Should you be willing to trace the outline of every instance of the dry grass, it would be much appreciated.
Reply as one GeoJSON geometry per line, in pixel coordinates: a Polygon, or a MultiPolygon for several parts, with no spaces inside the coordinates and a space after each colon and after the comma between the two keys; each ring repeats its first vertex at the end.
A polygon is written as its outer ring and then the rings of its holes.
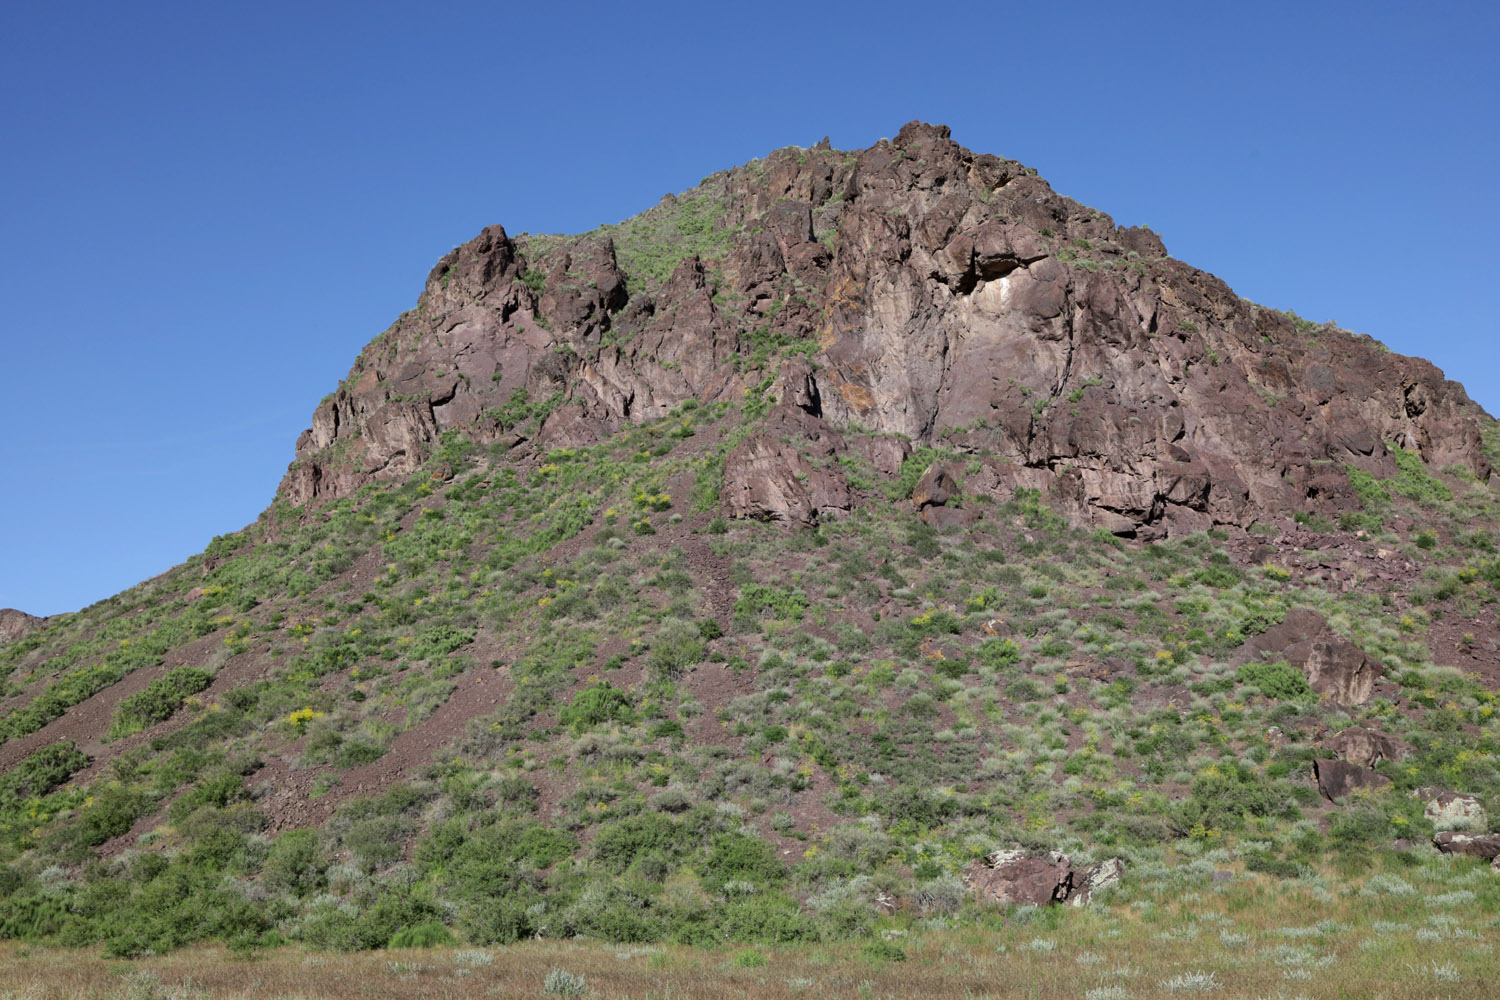
{"type": "MultiPolygon", "coordinates": [[[[1333,891],[1316,883],[1275,883],[1251,877],[1227,884],[1081,911],[1012,914],[1001,926],[952,929],[914,924],[890,938],[906,961],[870,957],[868,941],[783,949],[738,947],[718,950],[537,940],[506,948],[331,954],[285,949],[245,959],[212,947],[132,962],[107,959],[98,953],[0,945],[0,1000],[64,997],[133,1000],[172,998],[383,998],[545,997],[544,979],[558,967],[587,980],[589,997],[677,1000],[740,997],[758,1000],[929,997],[1125,1000],[1186,996],[1400,1000],[1494,997],[1500,970],[1496,952],[1500,923],[1486,907],[1421,886],[1405,894],[1333,891]]],[[[1462,882],[1495,877],[1476,867],[1446,873],[1462,882]]]]}

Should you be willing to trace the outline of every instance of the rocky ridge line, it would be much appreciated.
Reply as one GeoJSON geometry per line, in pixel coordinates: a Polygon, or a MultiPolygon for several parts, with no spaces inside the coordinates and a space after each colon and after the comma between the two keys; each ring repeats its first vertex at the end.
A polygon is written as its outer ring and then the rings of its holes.
{"type": "MultiPolygon", "coordinates": [[[[945,127],[912,122],[893,139],[856,152],[791,148],[722,174],[624,224],[575,237],[512,237],[494,225],[438,261],[415,308],[367,346],[340,387],[318,406],[279,494],[294,504],[347,495],[369,480],[407,476],[432,455],[447,432],[527,453],[598,442],[629,423],[662,416],[682,401],[740,401],[769,376],[779,407],[726,461],[723,495],[727,514],[809,522],[860,502],[835,458],[851,453],[889,477],[915,446],[938,444],[970,459],[945,489],[1004,500],[1022,488],[1036,489],[1075,520],[1127,536],[1154,537],[1311,509],[1337,511],[1358,507],[1346,467],[1387,478],[1398,474],[1392,446],[1413,450],[1432,467],[1461,467],[1483,481],[1492,473],[1480,446],[1481,409],[1429,362],[1393,354],[1371,340],[1255,306],[1215,277],[1169,257],[1159,238],[1058,195],[1028,167],[956,145],[945,127]]],[[[945,503],[929,503],[938,519],[960,520],[945,503]]]]}

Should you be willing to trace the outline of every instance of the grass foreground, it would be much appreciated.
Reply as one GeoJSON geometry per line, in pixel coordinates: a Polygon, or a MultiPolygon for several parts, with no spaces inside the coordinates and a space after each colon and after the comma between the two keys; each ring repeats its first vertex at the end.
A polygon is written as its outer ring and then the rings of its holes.
{"type": "Polygon", "coordinates": [[[0,944],[0,999],[37,1000],[56,997],[143,1000],[205,998],[447,998],[451,997],[750,998],[1022,997],[1097,1000],[1191,996],[1389,1000],[1492,997],[1500,965],[1497,955],[1499,878],[1478,861],[1442,856],[1383,853],[1372,860],[1384,871],[1346,880],[1333,871],[1282,881],[1246,873],[1210,852],[1189,865],[1139,872],[1140,886],[1088,908],[1015,909],[964,923],[892,915],[866,939],[823,945],[712,948],[575,941],[527,941],[500,948],[465,947],[334,954],[288,947],[241,955],[219,947],[197,947],[137,960],[110,959],[99,949],[58,949],[15,943],[0,944]]]}

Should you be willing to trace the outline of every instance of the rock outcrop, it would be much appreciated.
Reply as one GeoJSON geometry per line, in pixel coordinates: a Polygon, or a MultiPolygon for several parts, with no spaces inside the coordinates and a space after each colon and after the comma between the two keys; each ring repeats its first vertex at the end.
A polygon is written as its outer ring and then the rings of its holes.
{"type": "Polygon", "coordinates": [[[961,878],[977,900],[998,905],[1028,905],[1039,906],[1066,902],[1072,905],[1081,905],[1102,889],[1117,884],[1123,876],[1123,862],[1112,857],[1081,870],[1075,869],[1069,856],[1059,851],[1035,853],[1020,849],[995,852],[969,865],[961,878]]]}
{"type": "Polygon", "coordinates": [[[731,517],[814,523],[821,517],[848,511],[853,501],[849,485],[830,460],[847,449],[840,435],[827,424],[796,407],[783,405],[771,414],[764,427],[748,435],[727,455],[720,497],[731,517]]]}
{"type": "Polygon", "coordinates": [[[1481,802],[1476,796],[1458,793],[1450,790],[1431,787],[1422,787],[1414,790],[1411,796],[1425,803],[1424,816],[1432,821],[1436,831],[1460,831],[1483,832],[1488,829],[1488,816],[1481,802]]]}
{"type": "Polygon", "coordinates": [[[1440,852],[1448,854],[1460,854],[1485,860],[1500,858],[1500,834],[1479,835],[1453,831],[1446,831],[1435,834],[1434,843],[1440,852]]]}
{"type": "Polygon", "coordinates": [[[28,614],[15,609],[5,608],[0,610],[0,644],[11,642],[24,637],[44,624],[46,619],[28,614]]]}
{"type": "MultiPolygon", "coordinates": [[[[757,391],[790,355],[810,359],[802,385],[770,392],[824,426],[808,437],[817,449],[842,431],[937,445],[974,457],[964,490],[1006,500],[1018,488],[1039,490],[1079,522],[1142,537],[1255,520],[1310,508],[1337,511],[1357,504],[1345,468],[1394,476],[1393,446],[1413,450],[1434,467],[1458,465],[1487,480],[1474,403],[1436,368],[1330,326],[1313,326],[1241,299],[1217,278],[1169,257],[1160,239],[1055,193],[1035,172],[1012,160],[972,152],[951,141],[948,128],[912,122],[896,138],[857,152],[792,148],[724,173],[626,223],[576,237],[511,236],[494,225],[438,261],[416,306],[364,350],[346,379],[316,410],[280,491],[292,503],[345,495],[374,478],[406,476],[441,449],[450,431],[480,445],[545,449],[596,442],[622,426],[661,416],[685,400],[738,402],[757,391]]],[[[734,516],[806,521],[856,502],[844,474],[803,445],[759,432],[743,441],[726,467],[725,507],[734,516]]],[[[1309,655],[1319,676],[1350,670],[1336,646],[1309,655]]],[[[934,501],[924,508],[941,525],[970,518],[934,501]]],[[[1358,702],[1358,682],[1337,697],[1358,702]]]]}
{"type": "Polygon", "coordinates": [[[1326,741],[1324,746],[1347,761],[1360,766],[1372,768],[1382,760],[1401,761],[1412,751],[1409,745],[1380,731],[1354,726],[1343,730],[1326,741]]]}
{"type": "Polygon", "coordinates": [[[1283,621],[1245,643],[1239,656],[1241,662],[1257,658],[1285,660],[1302,671],[1313,691],[1348,707],[1363,704],[1372,697],[1376,680],[1383,674],[1383,665],[1368,656],[1356,645],[1337,635],[1320,615],[1306,608],[1296,608],[1289,612],[1283,621]]]}
{"type": "Polygon", "coordinates": [[[1312,764],[1319,792],[1326,800],[1333,801],[1343,798],[1358,790],[1381,788],[1392,784],[1390,779],[1371,768],[1340,760],[1315,759],[1312,764]]]}

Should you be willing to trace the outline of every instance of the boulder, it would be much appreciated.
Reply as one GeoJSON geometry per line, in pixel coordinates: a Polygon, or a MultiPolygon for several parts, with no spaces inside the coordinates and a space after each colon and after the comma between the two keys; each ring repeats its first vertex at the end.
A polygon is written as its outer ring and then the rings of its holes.
{"type": "Polygon", "coordinates": [[[1320,794],[1330,802],[1347,796],[1358,789],[1386,787],[1391,783],[1390,779],[1368,767],[1340,760],[1316,759],[1313,763],[1314,772],[1320,794]]]}
{"type": "Polygon", "coordinates": [[[958,491],[957,483],[950,471],[942,465],[933,465],[927,469],[914,488],[911,499],[914,505],[919,509],[944,506],[958,491]]]}
{"type": "Polygon", "coordinates": [[[732,518],[814,523],[821,517],[851,509],[852,498],[848,482],[830,459],[845,448],[841,436],[820,419],[795,406],[786,403],[770,416],[765,427],[742,440],[726,457],[721,496],[727,512],[732,518]]]}
{"type": "Polygon", "coordinates": [[[1043,905],[1066,902],[1080,906],[1101,890],[1119,883],[1123,875],[1123,862],[1118,858],[1104,860],[1080,871],[1075,870],[1068,855],[1058,851],[1035,853],[1019,849],[993,852],[981,861],[973,861],[962,875],[963,881],[977,900],[992,902],[998,905],[1043,905]]]}
{"type": "Polygon", "coordinates": [[[1314,642],[1308,656],[1299,664],[1311,688],[1316,692],[1344,705],[1360,705],[1369,701],[1372,695],[1375,681],[1383,672],[1381,665],[1366,656],[1361,648],[1336,636],[1314,642]]]}
{"type": "Polygon", "coordinates": [[[1444,831],[1436,834],[1433,841],[1438,850],[1446,854],[1459,854],[1491,861],[1500,857],[1500,834],[1489,834],[1485,835],[1464,833],[1455,831],[1444,831]]]}
{"type": "Polygon", "coordinates": [[[977,899],[1003,905],[1044,905],[1065,900],[1072,889],[1072,870],[1066,856],[1043,857],[1022,855],[1014,858],[1005,858],[988,865],[972,864],[965,874],[965,882],[977,899]]]}
{"type": "Polygon", "coordinates": [[[1337,635],[1320,615],[1306,608],[1294,608],[1282,622],[1244,644],[1239,662],[1261,659],[1283,659],[1302,671],[1313,691],[1344,705],[1354,706],[1367,702],[1373,694],[1374,682],[1383,674],[1383,665],[1368,656],[1356,645],[1337,635]]]}
{"type": "Polygon", "coordinates": [[[1081,876],[1075,875],[1075,888],[1068,898],[1069,904],[1077,906],[1088,902],[1099,892],[1116,886],[1123,880],[1124,864],[1120,858],[1110,858],[1099,862],[1084,870],[1081,876]]]}
{"type": "Polygon", "coordinates": [[[1410,753],[1410,746],[1380,731],[1354,726],[1342,731],[1324,743],[1325,748],[1337,754],[1345,760],[1366,767],[1372,767],[1382,760],[1400,761],[1410,753]]]}
{"type": "Polygon", "coordinates": [[[1424,815],[1433,822],[1435,829],[1441,831],[1483,831],[1487,829],[1488,821],[1486,812],[1478,797],[1435,787],[1423,787],[1414,790],[1411,796],[1425,803],[1424,815]]]}

